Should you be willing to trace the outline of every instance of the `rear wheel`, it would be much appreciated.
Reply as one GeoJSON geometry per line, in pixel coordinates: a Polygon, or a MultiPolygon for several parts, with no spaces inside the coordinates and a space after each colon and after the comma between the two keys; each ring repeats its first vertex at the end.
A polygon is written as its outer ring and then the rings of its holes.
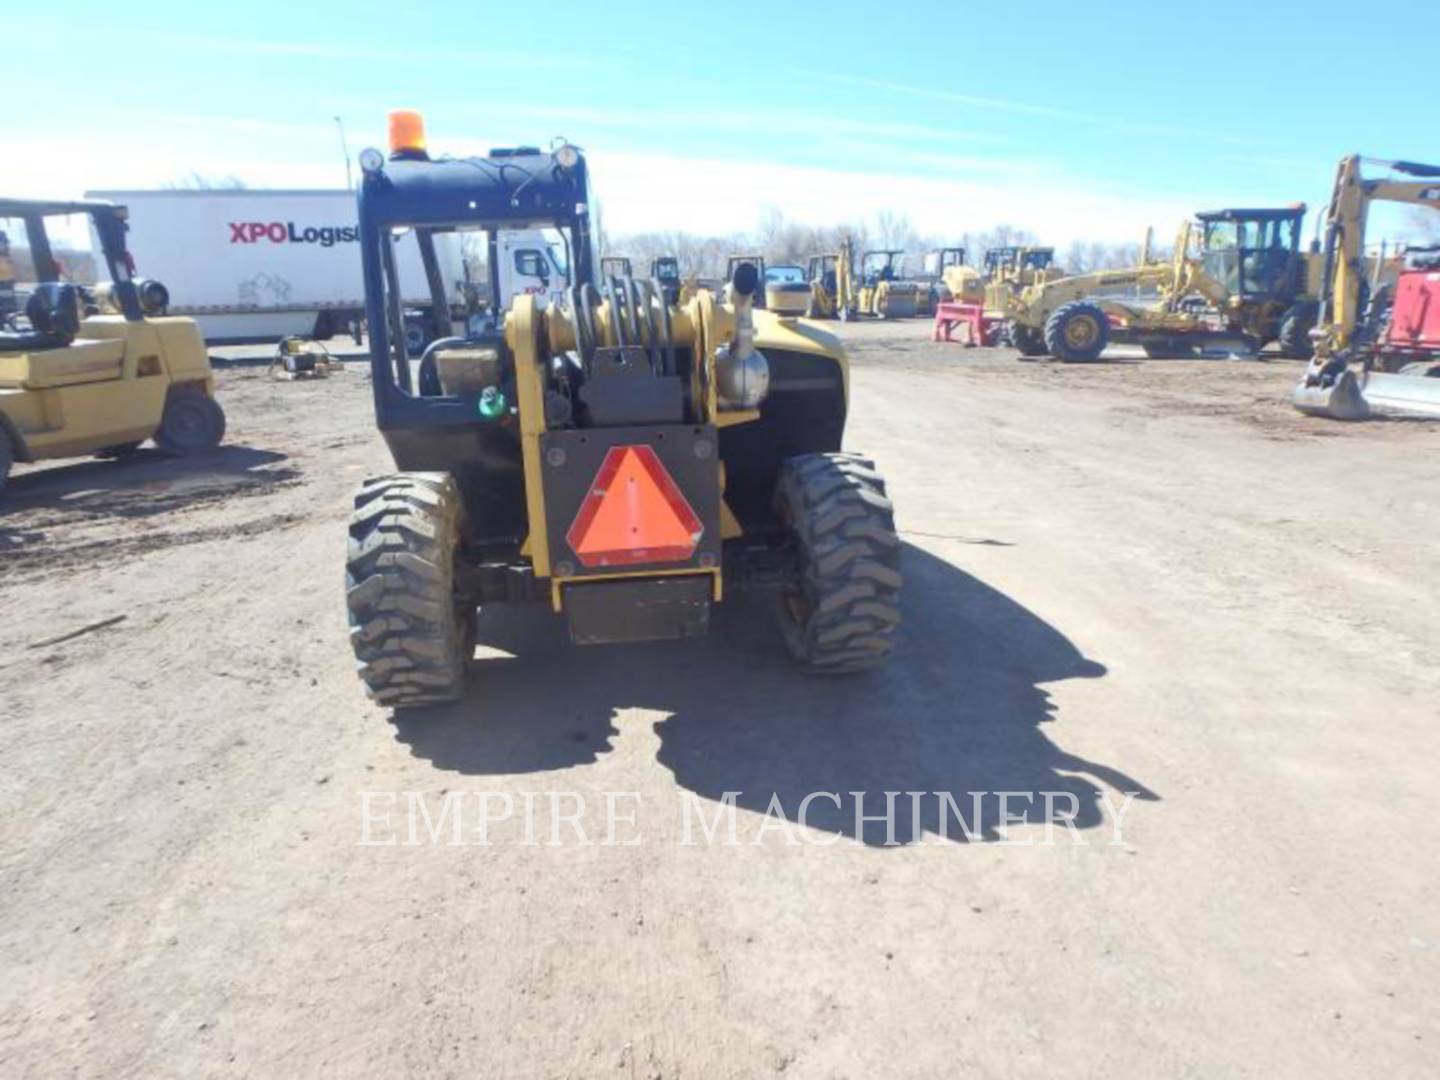
{"type": "Polygon", "coordinates": [[[463,695],[466,667],[474,648],[475,608],[457,599],[454,588],[454,560],[459,541],[462,512],[458,489],[449,473],[400,473],[365,480],[356,496],[349,528],[346,583],[351,642],[360,676],[372,698],[382,705],[401,707],[453,700],[463,695]]]}
{"type": "Polygon", "coordinates": [[[182,385],[171,390],[166,403],[159,428],[154,435],[154,441],[161,449],[173,454],[191,454],[214,448],[223,438],[226,428],[225,414],[217,402],[201,389],[182,385]]]}
{"type": "Polygon", "coordinates": [[[1037,357],[1046,355],[1047,349],[1042,333],[1034,328],[1012,324],[1009,336],[1014,347],[1025,357],[1037,357]]]}
{"type": "Polygon", "coordinates": [[[794,457],[783,464],[776,492],[777,510],[788,528],[797,551],[797,575],[781,600],[780,625],[791,656],[804,671],[815,674],[849,673],[875,667],[888,659],[899,620],[899,541],[894,528],[892,505],[872,461],[854,454],[830,453],[794,457]]]}
{"type": "Polygon", "coordinates": [[[1099,357],[1108,343],[1109,333],[1109,319],[1098,305],[1078,300],[1062,306],[1052,313],[1045,325],[1044,340],[1050,355],[1067,362],[1091,361],[1099,357]]]}

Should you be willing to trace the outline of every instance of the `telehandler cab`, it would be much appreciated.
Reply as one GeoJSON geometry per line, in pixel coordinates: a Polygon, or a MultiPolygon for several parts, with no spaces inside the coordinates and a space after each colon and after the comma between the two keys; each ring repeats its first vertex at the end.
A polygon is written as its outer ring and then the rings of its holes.
{"type": "Polygon", "coordinates": [[[36,279],[21,315],[9,315],[0,337],[0,489],[16,463],[88,455],[123,458],[151,437],[161,449],[180,455],[212,448],[220,442],[225,430],[225,414],[214,398],[214,379],[201,334],[192,319],[163,316],[169,294],[159,282],[135,279],[133,262],[125,246],[126,208],[99,201],[59,202],[0,199],[0,219],[22,220],[36,279]],[[110,281],[89,287],[64,282],[49,240],[46,218],[88,216],[110,281]]]}
{"type": "MultiPolygon", "coordinates": [[[[884,482],[870,459],[840,450],[848,401],[847,361],[839,341],[816,326],[753,310],[760,279],[753,264],[735,268],[729,303],[705,288],[684,305],[667,305],[657,284],[622,277],[603,298],[596,287],[587,162],[573,145],[474,159],[428,159],[417,116],[397,113],[390,157],[367,149],[358,200],[376,418],[399,471],[365,480],[355,499],[347,555],[347,604],[358,673],[377,702],[404,707],[461,697],[476,636],[478,606],[537,600],[566,617],[576,643],[632,642],[705,633],[712,605],[742,586],[774,588],[780,633],[799,667],[813,673],[851,672],[885,661],[898,620],[899,546],[884,482]],[[540,307],[527,295],[516,296],[494,330],[432,343],[414,372],[396,338],[402,290],[393,245],[397,232],[414,230],[427,268],[434,268],[434,236],[452,230],[495,231],[519,227],[553,228],[564,238],[574,276],[567,303],[540,307]]],[[[444,286],[431,269],[433,306],[443,318],[444,286]]]]}

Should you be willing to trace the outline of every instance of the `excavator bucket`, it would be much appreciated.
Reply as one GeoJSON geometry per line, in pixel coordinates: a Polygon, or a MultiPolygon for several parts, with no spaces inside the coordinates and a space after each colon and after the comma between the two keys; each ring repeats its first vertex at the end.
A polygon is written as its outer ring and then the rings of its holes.
{"type": "Polygon", "coordinates": [[[1366,420],[1375,412],[1394,412],[1440,418],[1440,376],[1420,374],[1371,372],[1357,376],[1355,372],[1346,370],[1328,387],[1300,384],[1294,393],[1292,400],[1297,409],[1307,414],[1342,420],[1366,420]]]}
{"type": "Polygon", "coordinates": [[[1296,388],[1291,400],[1299,411],[1311,415],[1341,420],[1366,420],[1370,414],[1369,406],[1360,391],[1359,384],[1353,372],[1346,370],[1339,375],[1333,383],[1327,386],[1313,384],[1306,378],[1296,388]]]}
{"type": "Polygon", "coordinates": [[[1434,375],[1394,373],[1371,373],[1361,389],[1363,396],[1372,408],[1428,416],[1440,417],[1440,378],[1434,375]]]}

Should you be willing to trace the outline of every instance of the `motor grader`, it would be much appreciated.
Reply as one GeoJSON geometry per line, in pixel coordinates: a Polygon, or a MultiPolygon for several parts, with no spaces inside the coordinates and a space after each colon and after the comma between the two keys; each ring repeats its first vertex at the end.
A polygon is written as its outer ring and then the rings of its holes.
{"type": "Polygon", "coordinates": [[[1366,257],[1366,225],[1375,203],[1392,203],[1440,211],[1440,166],[1400,161],[1381,161],[1350,154],[1340,161],[1324,222],[1323,274],[1313,357],[1292,398],[1297,409],[1308,414],[1347,420],[1367,419],[1377,409],[1440,417],[1440,251],[1425,248],[1411,253],[1392,282],[1384,260],[1366,257]],[[1365,164],[1376,165],[1402,177],[1367,178],[1362,171],[1365,164]]]}
{"type": "Polygon", "coordinates": [[[193,319],[163,316],[169,293],[158,281],[137,280],[125,242],[126,208],[101,201],[68,202],[0,199],[0,219],[22,220],[36,279],[20,316],[12,315],[0,336],[0,489],[16,463],[89,455],[126,457],[149,438],[168,453],[188,454],[218,445],[225,431],[225,414],[214,398],[214,379],[201,335],[193,319]],[[65,282],[48,238],[47,219],[80,215],[89,218],[109,280],[89,288],[65,282]]]}
{"type": "Polygon", "coordinates": [[[1308,332],[1315,316],[1315,261],[1298,249],[1305,207],[1299,203],[1280,209],[1229,209],[1202,213],[1181,225],[1171,259],[1081,275],[1052,278],[1048,269],[1038,270],[1032,285],[1020,285],[1014,271],[1002,272],[985,287],[985,307],[989,316],[1004,320],[1009,342],[1025,356],[1049,355],[1065,361],[1095,360],[1110,343],[1139,344],[1150,356],[1178,356],[1204,349],[1252,356],[1277,339],[1285,356],[1308,357],[1308,332]]]}
{"type": "Polygon", "coordinates": [[[347,552],[347,605],[358,672],[375,701],[400,708],[460,697],[477,634],[477,608],[533,601],[551,606],[579,645],[691,637],[706,632],[713,605],[742,587],[773,589],[781,637],[802,671],[829,675],[874,667],[889,656],[898,619],[899,545],[883,480],[870,459],[841,449],[848,403],[847,359],[838,340],[815,325],[754,310],[761,278],[752,262],[735,267],[729,301],[704,288],[685,304],[666,304],[659,283],[619,277],[605,296],[596,288],[587,161],[573,145],[507,155],[502,169],[491,159],[428,158],[418,118],[404,113],[391,120],[391,153],[364,152],[358,206],[376,417],[397,471],[365,480],[356,496],[347,552]],[[422,252],[437,317],[445,318],[443,282],[434,271],[434,237],[453,230],[494,233],[514,227],[545,227],[563,236],[574,278],[565,303],[538,307],[531,296],[517,295],[494,329],[434,341],[413,370],[397,337],[401,297],[395,236],[413,232],[422,252]]]}

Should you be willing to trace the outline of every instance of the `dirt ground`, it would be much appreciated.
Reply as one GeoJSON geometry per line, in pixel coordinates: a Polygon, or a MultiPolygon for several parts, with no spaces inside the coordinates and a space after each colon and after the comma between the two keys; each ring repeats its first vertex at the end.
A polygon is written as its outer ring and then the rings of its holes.
{"type": "Polygon", "coordinates": [[[546,611],[483,612],[481,652],[464,705],[396,718],[366,702],[347,653],[341,567],[350,491],[366,472],[387,467],[360,364],[325,383],[274,384],[254,365],[221,371],[229,443],[206,461],[81,462],[19,472],[0,507],[0,732],[0,1075],[20,1076],[895,1077],[979,1076],[1416,1077],[1440,1074],[1440,870],[1430,829],[1440,757],[1440,625],[1434,539],[1440,531],[1440,425],[1394,421],[1348,426],[1298,416],[1286,403],[1293,363],[1118,361],[1081,367],[1019,362],[1012,353],[930,345],[924,323],[845,327],[855,353],[850,446],[871,452],[888,475],[905,544],[904,626],[889,670],[833,683],[792,675],[762,600],[732,599],[702,642],[576,650],[546,611]],[[855,791],[875,818],[897,796],[893,846],[882,821],[855,822],[855,791]],[[734,801],[737,840],[702,830],[734,801]],[[942,797],[968,812],[982,793],[966,837],[942,797]]]}

